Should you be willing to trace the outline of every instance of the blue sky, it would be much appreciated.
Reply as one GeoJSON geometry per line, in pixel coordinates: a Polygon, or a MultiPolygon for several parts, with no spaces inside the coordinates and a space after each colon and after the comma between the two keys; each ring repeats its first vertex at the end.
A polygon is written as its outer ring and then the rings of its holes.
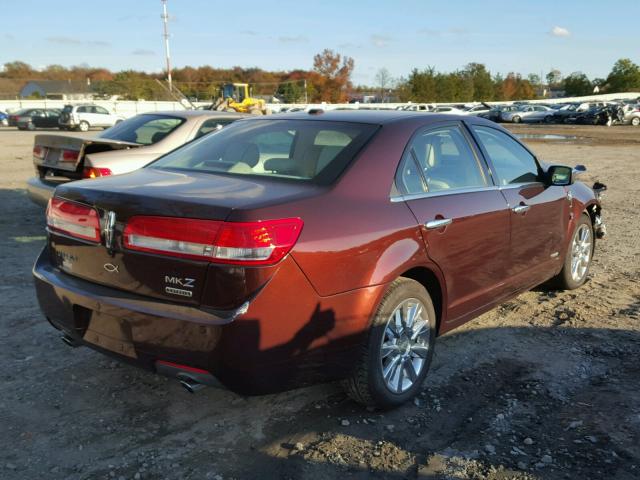
{"type": "MultiPolygon", "coordinates": [[[[415,67],[435,66],[437,70],[454,70],[472,61],[483,63],[493,72],[545,73],[557,67],[565,74],[580,70],[590,77],[605,77],[618,57],[627,57],[640,63],[636,24],[640,21],[640,1],[636,0],[410,0],[380,1],[348,0],[264,1],[168,0],[173,63],[177,66],[209,64],[216,67],[253,66],[269,69],[311,68],[313,55],[326,47],[354,57],[356,66],[353,78],[355,83],[372,83],[376,70],[385,66],[394,77],[405,76],[415,67]]],[[[160,0],[111,0],[104,2],[61,0],[32,0],[6,1],[2,2],[0,37],[0,64],[20,59],[38,68],[51,64],[103,66],[115,70],[132,68],[159,72],[164,65],[160,0]]]]}

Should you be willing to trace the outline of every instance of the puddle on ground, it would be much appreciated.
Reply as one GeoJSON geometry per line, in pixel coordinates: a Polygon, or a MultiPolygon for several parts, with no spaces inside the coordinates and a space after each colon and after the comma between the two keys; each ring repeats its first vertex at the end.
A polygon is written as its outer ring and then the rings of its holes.
{"type": "Polygon", "coordinates": [[[555,140],[571,140],[576,139],[579,137],[571,135],[551,134],[516,134],[515,136],[520,139],[532,139],[555,140]]]}

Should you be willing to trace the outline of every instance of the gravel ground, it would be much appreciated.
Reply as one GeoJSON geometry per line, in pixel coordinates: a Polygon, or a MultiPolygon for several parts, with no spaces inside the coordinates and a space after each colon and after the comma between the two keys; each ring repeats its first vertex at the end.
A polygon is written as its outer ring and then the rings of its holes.
{"type": "Polygon", "coordinates": [[[240,479],[411,478],[434,479],[640,479],[640,189],[640,129],[625,127],[516,127],[517,132],[565,134],[578,137],[570,140],[528,140],[544,160],[588,166],[587,181],[601,180],[610,187],[604,202],[609,237],[598,245],[590,279],[583,288],[569,293],[541,289],[528,292],[439,339],[432,369],[418,400],[392,412],[366,411],[347,399],[337,385],[329,384],[268,396],[247,398],[211,388],[190,396],[175,382],[113,361],[87,348],[69,349],[38,311],[30,274],[31,265],[44,242],[43,212],[27,200],[23,183],[32,174],[31,155],[33,133],[0,128],[0,242],[2,311],[0,333],[0,360],[3,364],[0,403],[0,479],[240,479]]]}

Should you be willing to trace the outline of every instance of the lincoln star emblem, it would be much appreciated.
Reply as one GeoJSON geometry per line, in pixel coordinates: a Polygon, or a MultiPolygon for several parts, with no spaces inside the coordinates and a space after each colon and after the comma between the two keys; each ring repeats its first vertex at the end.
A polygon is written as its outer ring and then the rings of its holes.
{"type": "MultiPolygon", "coordinates": [[[[114,232],[116,220],[116,215],[114,211],[109,211],[106,215],[104,225],[103,232],[105,240],[105,245],[109,251],[113,249],[114,236],[114,232]]],[[[105,267],[106,270],[106,264],[105,267]]]]}
{"type": "Polygon", "coordinates": [[[107,272],[112,273],[119,273],[119,269],[118,265],[116,265],[109,263],[107,263],[103,265],[103,267],[107,272]]]}

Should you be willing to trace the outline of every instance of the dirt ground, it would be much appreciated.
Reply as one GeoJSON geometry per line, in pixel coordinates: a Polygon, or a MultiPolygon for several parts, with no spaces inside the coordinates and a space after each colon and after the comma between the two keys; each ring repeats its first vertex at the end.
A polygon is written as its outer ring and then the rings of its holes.
{"type": "Polygon", "coordinates": [[[599,243],[589,282],[578,291],[562,292],[539,289],[526,293],[437,340],[434,364],[418,400],[392,412],[366,411],[346,398],[337,384],[327,384],[269,396],[244,398],[223,390],[207,389],[191,396],[175,382],[113,361],[87,348],[71,349],[59,340],[59,334],[44,320],[36,304],[30,269],[44,242],[44,213],[27,199],[23,185],[32,172],[31,159],[32,133],[0,128],[0,293],[1,297],[0,340],[0,479],[313,479],[342,478],[501,479],[640,479],[640,168],[640,127],[517,126],[513,131],[530,134],[551,133],[578,137],[568,140],[527,140],[542,159],[566,164],[585,164],[589,170],[584,181],[600,180],[609,186],[604,205],[609,237],[599,243]]]}

